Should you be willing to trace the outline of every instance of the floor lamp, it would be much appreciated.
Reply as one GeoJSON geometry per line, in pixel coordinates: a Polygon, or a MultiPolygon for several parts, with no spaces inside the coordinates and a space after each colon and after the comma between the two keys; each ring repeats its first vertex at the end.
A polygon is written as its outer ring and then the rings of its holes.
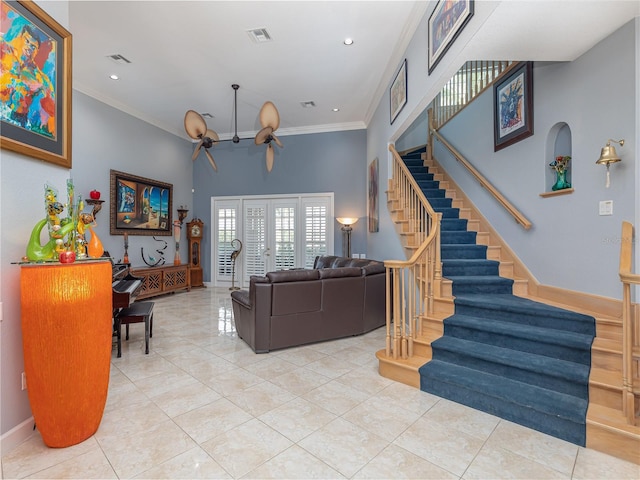
{"type": "Polygon", "coordinates": [[[358,219],[357,217],[338,217],[337,220],[342,225],[341,229],[343,233],[343,246],[342,248],[343,256],[347,257],[351,257],[351,239],[352,225],[356,223],[358,219]]]}

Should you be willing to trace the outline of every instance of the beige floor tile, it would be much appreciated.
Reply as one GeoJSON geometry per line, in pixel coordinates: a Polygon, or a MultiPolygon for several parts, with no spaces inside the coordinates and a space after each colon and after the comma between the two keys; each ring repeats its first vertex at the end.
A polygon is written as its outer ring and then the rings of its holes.
{"type": "Polygon", "coordinates": [[[97,448],[98,444],[93,436],[81,443],[65,448],[50,448],[45,445],[40,434],[36,431],[30,437],[7,454],[2,456],[2,465],[3,477],[7,479],[22,478],[36,473],[51,467],[58,465],[75,457],[97,448]]]}
{"type": "Polygon", "coordinates": [[[131,407],[124,407],[118,410],[110,410],[108,415],[104,415],[95,437],[101,445],[117,443],[122,438],[145,431],[154,426],[164,422],[170,418],[150,400],[146,402],[133,404],[131,407]]]}
{"type": "Polygon", "coordinates": [[[270,380],[278,376],[294,370],[298,368],[296,365],[281,358],[275,356],[273,357],[268,357],[261,361],[253,363],[244,367],[244,369],[266,380],[270,380]]]}
{"type": "Polygon", "coordinates": [[[347,478],[305,450],[296,445],[294,445],[284,451],[253,470],[242,477],[244,479],[271,479],[275,480],[290,479],[304,480],[311,479],[343,479],[347,478]]]}
{"type": "Polygon", "coordinates": [[[442,399],[431,408],[424,414],[424,418],[431,422],[438,423],[443,426],[467,433],[480,439],[485,440],[490,436],[501,419],[489,414],[446,399],[442,399]]]}
{"type": "Polygon", "coordinates": [[[625,461],[594,450],[579,447],[575,468],[573,474],[573,478],[577,480],[598,480],[605,479],[628,480],[636,480],[640,479],[640,465],[625,461]]]}
{"type": "Polygon", "coordinates": [[[161,374],[141,379],[135,382],[135,384],[147,397],[152,398],[180,387],[185,387],[194,384],[199,384],[198,380],[189,374],[183,371],[179,371],[166,374],[161,374]]]}
{"type": "Polygon", "coordinates": [[[297,442],[319,429],[336,418],[336,415],[308,401],[301,398],[297,398],[289,402],[260,416],[259,419],[284,435],[292,441],[297,442]]]}
{"type": "Polygon", "coordinates": [[[246,370],[241,368],[237,368],[232,370],[221,373],[207,381],[202,381],[222,395],[225,396],[240,392],[257,384],[265,382],[265,379],[246,370]]]}
{"type": "Polygon", "coordinates": [[[334,380],[317,387],[301,397],[337,415],[342,415],[369,398],[369,395],[361,391],[349,387],[334,380]]]}
{"type": "Polygon", "coordinates": [[[395,405],[401,408],[407,409],[422,415],[434,406],[441,398],[413,387],[397,382],[392,382],[376,393],[376,397],[388,403],[392,409],[391,405],[395,405]]]}
{"type": "Polygon", "coordinates": [[[122,359],[112,358],[112,363],[118,367],[122,373],[128,377],[131,381],[135,382],[144,378],[162,374],[177,373],[181,372],[179,368],[162,357],[155,353],[147,355],[141,355],[137,357],[127,356],[127,359],[123,353],[122,359]]]}
{"type": "Polygon", "coordinates": [[[456,480],[460,477],[458,477],[412,453],[398,446],[391,444],[353,476],[354,479],[393,479],[456,480]]]}
{"type": "Polygon", "coordinates": [[[305,366],[305,368],[329,378],[336,378],[346,374],[357,368],[359,366],[342,360],[342,359],[330,356],[326,356],[305,366]]]}
{"type": "Polygon", "coordinates": [[[407,409],[399,408],[392,408],[382,400],[372,397],[361,403],[343,415],[342,418],[383,438],[390,443],[418,419],[421,415],[407,409]]]}
{"type": "Polygon", "coordinates": [[[123,408],[129,408],[138,403],[145,403],[149,401],[149,397],[143,392],[132,382],[127,380],[127,382],[120,382],[116,385],[113,386],[109,385],[105,407],[104,411],[119,410],[123,408]]]}
{"type": "Polygon", "coordinates": [[[282,405],[296,398],[295,396],[286,390],[270,382],[266,381],[241,391],[227,396],[226,398],[241,408],[255,417],[257,417],[282,405]]]}
{"type": "Polygon", "coordinates": [[[240,477],[272,458],[292,445],[292,442],[278,432],[257,419],[253,419],[214,438],[202,444],[202,448],[220,465],[235,478],[240,477]]]}
{"type": "Polygon", "coordinates": [[[123,436],[117,441],[100,444],[119,478],[131,478],[184,452],[196,446],[194,441],[172,421],[168,420],[136,434],[128,436],[123,436]]]}
{"type": "Polygon", "coordinates": [[[200,383],[196,382],[185,386],[179,386],[174,389],[158,395],[152,398],[153,402],[159,407],[172,419],[177,416],[213,402],[221,398],[220,394],[200,383]]]}
{"type": "Polygon", "coordinates": [[[567,480],[571,478],[571,474],[563,473],[557,471],[544,464],[538,463],[502,448],[494,448],[487,446],[480,451],[467,470],[461,478],[471,480],[500,479],[540,479],[567,480]]]}
{"type": "Polygon", "coordinates": [[[380,437],[373,434],[341,418],[337,418],[317,431],[300,441],[299,445],[346,477],[351,477],[385,448],[388,443],[380,437]]]}
{"type": "Polygon", "coordinates": [[[562,440],[522,426],[505,420],[501,420],[486,444],[488,446],[508,450],[533,461],[547,466],[564,474],[571,475],[573,471],[578,451],[578,446],[562,440]]]}
{"type": "Polygon", "coordinates": [[[484,442],[476,437],[433,422],[429,422],[425,417],[421,417],[398,437],[393,443],[458,476],[462,475],[480,450],[484,442]]]}
{"type": "Polygon", "coordinates": [[[77,479],[81,480],[88,479],[118,479],[117,475],[103,452],[98,446],[90,450],[51,467],[40,471],[26,478],[41,479],[77,479]]]}
{"type": "Polygon", "coordinates": [[[200,444],[237,426],[248,421],[254,417],[224,398],[222,398],[209,404],[178,416],[174,418],[175,423],[181,427],[184,431],[200,444]]]}
{"type": "Polygon", "coordinates": [[[152,480],[165,479],[203,480],[208,479],[231,479],[232,477],[200,447],[194,447],[136,476],[135,479],[150,479],[152,480]]]}
{"type": "Polygon", "coordinates": [[[304,366],[321,359],[327,355],[307,346],[302,347],[294,347],[272,352],[270,353],[284,358],[288,361],[298,366],[304,366]]]}
{"type": "Polygon", "coordinates": [[[335,379],[339,382],[351,387],[352,388],[357,389],[370,395],[375,395],[393,382],[393,381],[379,375],[377,371],[377,367],[364,366],[352,370],[335,379]]]}
{"type": "Polygon", "coordinates": [[[309,392],[321,385],[330,381],[330,378],[307,369],[306,366],[283,374],[271,379],[271,382],[285,389],[295,395],[299,396],[309,392]]]}

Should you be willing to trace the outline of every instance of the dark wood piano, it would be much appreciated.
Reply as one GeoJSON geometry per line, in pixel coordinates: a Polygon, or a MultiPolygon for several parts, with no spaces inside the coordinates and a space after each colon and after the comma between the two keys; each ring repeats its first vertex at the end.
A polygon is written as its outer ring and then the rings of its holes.
{"type": "Polygon", "coordinates": [[[112,274],[113,310],[115,315],[120,309],[129,307],[135,300],[143,285],[143,278],[131,275],[130,271],[129,264],[114,263],[112,266],[113,269],[112,274]]]}

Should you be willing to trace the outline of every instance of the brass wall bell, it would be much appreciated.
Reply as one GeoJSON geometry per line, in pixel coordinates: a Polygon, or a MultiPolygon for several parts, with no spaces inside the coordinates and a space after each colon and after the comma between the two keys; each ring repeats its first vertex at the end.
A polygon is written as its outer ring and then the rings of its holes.
{"type": "Polygon", "coordinates": [[[606,144],[606,146],[601,149],[601,153],[600,157],[596,162],[596,164],[601,165],[606,165],[607,171],[606,188],[610,188],[610,175],[609,170],[610,164],[620,162],[621,160],[616,151],[614,146],[611,146],[611,142],[617,143],[622,147],[624,144],[624,139],[618,140],[609,139],[606,144]]]}

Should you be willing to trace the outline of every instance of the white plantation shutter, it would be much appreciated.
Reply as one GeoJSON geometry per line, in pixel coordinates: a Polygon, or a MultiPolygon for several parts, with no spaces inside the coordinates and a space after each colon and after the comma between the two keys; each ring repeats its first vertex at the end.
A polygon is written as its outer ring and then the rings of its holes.
{"type": "Polygon", "coordinates": [[[281,270],[295,268],[296,264],[296,245],[295,241],[296,235],[296,208],[294,204],[291,206],[274,206],[274,222],[275,246],[275,270],[281,270]]]}
{"type": "Polygon", "coordinates": [[[217,254],[218,264],[217,272],[219,277],[230,277],[232,273],[232,269],[231,254],[234,250],[230,242],[237,237],[236,222],[236,216],[237,212],[235,208],[220,208],[218,211],[218,234],[217,238],[218,242],[217,254]]]}
{"type": "Polygon", "coordinates": [[[266,274],[265,255],[267,249],[266,240],[266,206],[247,202],[244,209],[244,246],[243,250],[245,270],[245,279],[248,280],[251,275],[262,275],[266,274]]]}
{"type": "Polygon", "coordinates": [[[303,201],[304,207],[304,268],[313,268],[315,258],[319,255],[326,255],[328,252],[328,233],[329,205],[327,200],[321,201],[315,199],[312,201],[303,201]]]}
{"type": "Polygon", "coordinates": [[[316,255],[333,254],[333,194],[329,193],[320,194],[272,196],[230,197],[221,197],[213,200],[212,215],[215,243],[212,269],[216,274],[216,285],[232,283],[231,241],[236,238],[242,241],[243,248],[235,266],[235,277],[236,285],[248,288],[251,275],[263,276],[270,271],[298,268],[312,268],[316,255]]]}

